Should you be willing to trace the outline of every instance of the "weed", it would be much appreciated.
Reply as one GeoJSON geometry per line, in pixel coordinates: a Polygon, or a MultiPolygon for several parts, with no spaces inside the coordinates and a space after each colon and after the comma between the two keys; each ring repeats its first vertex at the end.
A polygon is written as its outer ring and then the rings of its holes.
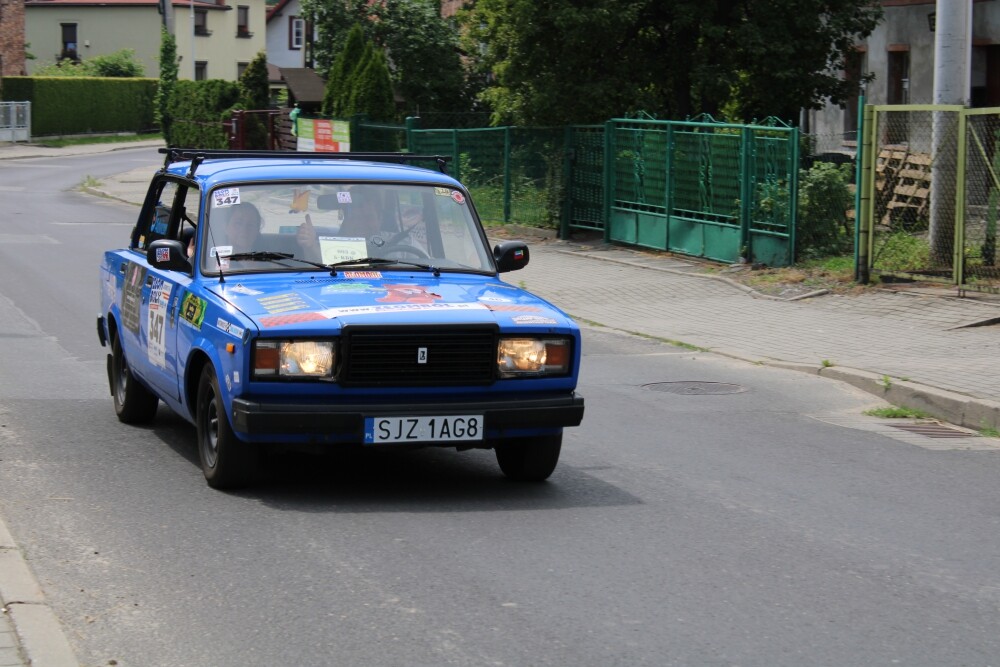
{"type": "Polygon", "coordinates": [[[101,186],[101,181],[87,174],[81,184],[81,187],[86,188],[95,188],[101,186]]]}
{"type": "Polygon", "coordinates": [[[864,415],[894,419],[903,418],[901,419],[911,418],[918,419],[929,418],[931,415],[921,410],[904,406],[892,406],[890,407],[876,408],[864,411],[864,415]]]}
{"type": "Polygon", "coordinates": [[[823,368],[829,368],[834,366],[833,362],[827,359],[823,359],[821,362],[823,368]]]}
{"type": "Polygon", "coordinates": [[[987,425],[984,419],[981,423],[981,427],[978,432],[984,437],[1000,438],[1000,431],[996,427],[987,425]]]}
{"type": "Polygon", "coordinates": [[[59,148],[70,146],[111,143],[124,143],[140,141],[153,140],[162,138],[161,134],[131,134],[129,135],[95,135],[64,137],[38,138],[37,143],[42,146],[54,148],[59,148]]]}
{"type": "Polygon", "coordinates": [[[887,375],[882,375],[879,382],[884,388],[886,390],[890,389],[892,385],[892,379],[887,375]]]}

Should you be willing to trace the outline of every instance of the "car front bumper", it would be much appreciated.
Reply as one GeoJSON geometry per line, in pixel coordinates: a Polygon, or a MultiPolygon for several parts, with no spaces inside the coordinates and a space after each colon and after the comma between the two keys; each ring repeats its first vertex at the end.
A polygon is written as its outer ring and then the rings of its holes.
{"type": "Polygon", "coordinates": [[[366,417],[453,415],[483,415],[487,439],[523,434],[533,430],[547,430],[580,425],[584,411],[584,398],[575,394],[533,398],[455,402],[417,403],[395,403],[323,405],[262,402],[240,398],[233,399],[232,410],[233,426],[236,431],[255,436],[284,435],[313,436],[319,440],[362,441],[366,417]]]}

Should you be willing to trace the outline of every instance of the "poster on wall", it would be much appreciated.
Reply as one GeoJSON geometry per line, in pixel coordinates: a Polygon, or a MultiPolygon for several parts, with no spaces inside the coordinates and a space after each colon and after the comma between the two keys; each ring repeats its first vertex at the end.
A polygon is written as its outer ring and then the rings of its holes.
{"type": "Polygon", "coordinates": [[[348,121],[341,121],[325,119],[299,118],[297,120],[297,150],[308,152],[348,152],[350,148],[350,125],[348,121]]]}

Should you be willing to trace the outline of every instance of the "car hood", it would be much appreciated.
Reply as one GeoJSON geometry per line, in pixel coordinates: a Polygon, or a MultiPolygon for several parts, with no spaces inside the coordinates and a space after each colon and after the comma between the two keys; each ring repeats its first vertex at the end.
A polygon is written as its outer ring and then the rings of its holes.
{"type": "Polygon", "coordinates": [[[551,304],[521,289],[494,278],[477,275],[443,273],[439,279],[430,274],[371,271],[346,271],[335,276],[307,274],[273,276],[235,276],[210,287],[212,291],[248,317],[262,330],[281,330],[285,332],[326,332],[347,325],[468,323],[473,324],[497,324],[502,328],[529,328],[550,330],[575,326],[567,316],[551,304]]]}

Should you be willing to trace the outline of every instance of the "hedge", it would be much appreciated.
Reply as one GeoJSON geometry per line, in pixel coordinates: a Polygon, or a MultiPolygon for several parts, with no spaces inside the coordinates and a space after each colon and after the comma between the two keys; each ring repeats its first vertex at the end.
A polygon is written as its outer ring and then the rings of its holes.
{"type": "Polygon", "coordinates": [[[154,101],[158,80],[148,78],[64,77],[4,77],[0,83],[3,99],[9,101],[31,101],[31,136],[40,136],[119,132],[141,132],[155,129],[154,101]]]}
{"type": "Polygon", "coordinates": [[[228,148],[229,144],[223,121],[229,119],[232,107],[238,103],[240,98],[240,92],[238,83],[215,79],[201,81],[181,80],[177,81],[168,106],[168,112],[173,119],[170,140],[171,146],[201,148],[209,149],[228,148]]]}

